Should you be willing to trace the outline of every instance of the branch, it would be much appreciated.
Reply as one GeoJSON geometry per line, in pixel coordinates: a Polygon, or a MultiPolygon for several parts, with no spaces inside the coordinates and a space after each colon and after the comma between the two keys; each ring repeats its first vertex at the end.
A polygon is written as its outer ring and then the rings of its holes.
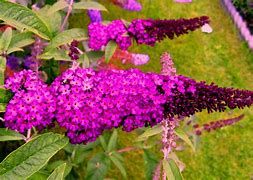
{"type": "Polygon", "coordinates": [[[60,31],[63,31],[65,26],[67,22],[69,17],[72,10],[72,7],[74,0],[70,0],[70,2],[68,8],[67,15],[65,17],[60,29],[60,31]]]}

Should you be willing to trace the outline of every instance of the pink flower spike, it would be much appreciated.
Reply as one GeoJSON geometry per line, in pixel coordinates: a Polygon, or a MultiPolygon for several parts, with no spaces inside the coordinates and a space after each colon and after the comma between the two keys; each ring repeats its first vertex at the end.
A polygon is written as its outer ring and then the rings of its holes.
{"type": "Polygon", "coordinates": [[[132,56],[131,63],[132,63],[137,66],[146,64],[149,60],[150,59],[148,55],[144,54],[132,54],[132,56]]]}

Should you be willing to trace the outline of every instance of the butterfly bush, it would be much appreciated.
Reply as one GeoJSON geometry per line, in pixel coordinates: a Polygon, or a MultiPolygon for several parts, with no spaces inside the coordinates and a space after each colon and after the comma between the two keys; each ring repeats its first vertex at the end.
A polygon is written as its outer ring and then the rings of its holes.
{"type": "Polygon", "coordinates": [[[55,106],[55,100],[50,91],[49,87],[40,79],[38,77],[36,73],[30,70],[24,70],[18,73],[17,73],[12,77],[6,80],[5,88],[11,90],[14,94],[13,98],[10,101],[8,105],[4,117],[5,121],[5,126],[13,130],[16,130],[22,133],[24,133],[33,127],[40,128],[44,128],[51,123],[54,116],[55,106]]]}
{"type": "Polygon", "coordinates": [[[159,42],[165,38],[173,39],[175,36],[179,36],[183,34],[187,34],[189,31],[193,31],[203,26],[205,24],[210,22],[207,16],[201,16],[203,17],[189,19],[167,20],[138,19],[134,20],[130,23],[129,27],[126,26],[123,21],[119,20],[115,20],[110,23],[106,25],[97,22],[89,24],[88,28],[89,36],[89,47],[94,50],[99,50],[103,47],[107,45],[110,40],[114,40],[119,46],[123,50],[128,49],[131,45],[131,40],[134,39],[139,44],[144,44],[154,46],[156,42],[159,42]]]}
{"type": "Polygon", "coordinates": [[[72,143],[87,143],[95,140],[104,130],[121,127],[123,130],[128,132],[145,126],[153,126],[159,123],[166,117],[170,118],[184,116],[189,116],[206,109],[210,112],[217,111],[224,111],[227,107],[231,109],[249,106],[253,103],[253,91],[240,90],[229,88],[221,88],[213,84],[208,85],[204,82],[197,82],[189,78],[182,76],[169,76],[152,73],[144,73],[137,69],[125,70],[105,70],[95,71],[91,69],[73,68],[66,71],[60,76],[56,78],[51,87],[53,95],[56,99],[57,104],[56,115],[56,119],[60,126],[66,128],[68,137],[70,138],[72,143]]]}

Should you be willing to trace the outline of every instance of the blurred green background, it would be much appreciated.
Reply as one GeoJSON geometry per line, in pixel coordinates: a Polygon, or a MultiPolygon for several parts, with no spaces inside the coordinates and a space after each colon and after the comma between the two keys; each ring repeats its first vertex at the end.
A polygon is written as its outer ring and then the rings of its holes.
{"type": "MultiPolygon", "coordinates": [[[[134,45],[131,49],[132,52],[147,53],[151,59],[149,63],[139,68],[145,71],[160,72],[159,56],[166,51],[170,53],[173,58],[178,73],[199,80],[204,80],[210,83],[214,82],[220,86],[241,88],[246,89],[253,90],[253,54],[248,48],[245,42],[240,38],[239,34],[227,12],[224,9],[220,0],[194,0],[189,4],[181,4],[173,2],[173,0],[141,0],[143,7],[142,12],[128,12],[114,5],[108,1],[99,1],[107,7],[108,12],[103,13],[104,20],[124,19],[130,21],[136,18],[153,18],[157,19],[188,18],[205,15],[209,16],[211,20],[211,25],[214,31],[210,34],[204,34],[199,30],[180,37],[174,40],[165,40],[154,47],[142,46],[134,45]]],[[[242,113],[246,115],[242,121],[231,127],[228,127],[202,136],[199,150],[195,154],[189,149],[178,153],[179,157],[187,165],[182,175],[187,179],[248,179],[253,178],[253,109],[246,108],[245,110],[238,110],[221,113],[208,114],[205,112],[196,114],[198,121],[202,123],[220,119],[234,117],[242,113]]],[[[129,179],[145,179],[144,167],[142,151],[134,151],[124,154],[127,167],[126,167],[129,179]]],[[[88,22],[86,14],[76,14],[71,17],[71,27],[86,27],[88,22]]],[[[131,146],[136,137],[136,132],[128,133],[121,132],[120,141],[120,147],[131,146]]],[[[108,177],[117,179],[121,179],[120,173],[116,169],[111,171],[108,177]]],[[[158,156],[161,156],[159,149],[155,150],[158,156]]]]}

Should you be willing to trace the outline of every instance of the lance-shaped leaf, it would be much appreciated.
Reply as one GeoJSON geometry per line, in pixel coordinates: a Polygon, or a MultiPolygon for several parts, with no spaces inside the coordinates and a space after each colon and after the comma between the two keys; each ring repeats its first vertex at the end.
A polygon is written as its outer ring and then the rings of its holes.
{"type": "Polygon", "coordinates": [[[98,153],[88,162],[86,178],[84,179],[91,180],[97,180],[104,179],[105,176],[109,169],[110,165],[110,161],[108,157],[105,153],[98,153]]]}
{"type": "Polygon", "coordinates": [[[12,96],[12,93],[11,92],[6,90],[7,89],[0,88],[0,103],[8,103],[10,100],[12,96]]]}
{"type": "Polygon", "coordinates": [[[117,141],[118,135],[117,131],[118,130],[114,129],[109,141],[107,148],[107,151],[110,152],[116,148],[117,141]]]}
{"type": "Polygon", "coordinates": [[[195,148],[192,142],[189,138],[187,134],[181,129],[176,129],[175,132],[175,134],[187,144],[191,147],[194,152],[195,150],[195,148]]]}
{"type": "Polygon", "coordinates": [[[105,62],[108,63],[110,59],[111,59],[115,52],[117,47],[117,44],[113,41],[111,41],[106,45],[105,50],[105,62]]]}
{"type": "Polygon", "coordinates": [[[48,180],[63,180],[64,178],[64,174],[66,166],[66,163],[62,163],[64,164],[58,166],[47,179],[48,180]]]}
{"type": "Polygon", "coordinates": [[[52,48],[58,47],[62,45],[64,45],[70,43],[74,40],[80,41],[85,40],[87,39],[87,35],[85,31],[82,29],[78,28],[74,28],[72,29],[66,30],[60,33],[53,38],[50,44],[47,48],[47,49],[52,48]]]}
{"type": "Polygon", "coordinates": [[[12,28],[8,27],[3,33],[0,39],[0,53],[2,52],[6,52],[10,44],[12,37],[12,28]]]}
{"type": "Polygon", "coordinates": [[[55,11],[54,13],[49,14],[48,12],[50,11],[51,7],[47,5],[48,6],[45,6],[38,11],[36,11],[37,15],[46,23],[49,29],[52,34],[53,37],[59,32],[62,21],[62,17],[60,13],[60,12],[55,11]]]}
{"type": "Polygon", "coordinates": [[[51,39],[52,35],[48,28],[46,24],[36,13],[29,9],[21,5],[9,2],[4,0],[0,0],[0,20],[2,20],[8,24],[20,30],[22,30],[26,29],[36,34],[42,38],[47,39],[51,39]]]}
{"type": "Polygon", "coordinates": [[[22,50],[21,48],[29,45],[33,43],[34,43],[34,39],[32,37],[32,33],[28,32],[23,32],[25,33],[18,33],[12,36],[12,38],[10,44],[8,48],[7,54],[9,54],[18,50],[22,50]]]}
{"type": "Polygon", "coordinates": [[[104,6],[97,2],[92,1],[88,1],[86,2],[82,2],[74,3],[73,5],[73,9],[80,10],[87,10],[91,9],[94,10],[107,11],[107,10],[104,6]]]}
{"type": "Polygon", "coordinates": [[[0,179],[25,179],[29,177],[38,171],[48,162],[50,158],[54,155],[68,143],[68,139],[62,135],[59,134],[49,133],[38,136],[20,147],[7,156],[0,164],[0,179]]]}
{"type": "Polygon", "coordinates": [[[83,69],[84,68],[88,68],[90,64],[90,61],[86,53],[85,53],[81,55],[80,56],[78,60],[79,63],[82,64],[83,69]]]}
{"type": "Polygon", "coordinates": [[[6,110],[6,108],[7,104],[5,103],[0,103],[0,112],[5,112],[6,110]]]}
{"type": "Polygon", "coordinates": [[[150,137],[161,133],[163,130],[161,126],[159,125],[156,126],[151,128],[150,128],[146,130],[145,131],[144,133],[139,136],[138,136],[136,141],[144,141],[150,137]]]}
{"type": "Polygon", "coordinates": [[[4,81],[5,77],[4,77],[6,65],[6,58],[1,56],[0,57],[0,85],[3,85],[4,83],[4,81]]]}
{"type": "Polygon", "coordinates": [[[21,140],[25,139],[25,136],[15,131],[8,129],[4,128],[0,128],[0,141],[8,141],[17,140],[21,140]]]}
{"type": "Polygon", "coordinates": [[[153,175],[155,170],[157,166],[159,161],[157,157],[156,158],[155,154],[150,151],[144,149],[144,154],[143,154],[145,169],[146,179],[148,180],[152,180],[153,175]]]}
{"type": "Polygon", "coordinates": [[[55,12],[59,12],[58,11],[63,9],[67,7],[68,7],[68,3],[64,0],[60,0],[58,1],[51,6],[48,10],[47,14],[48,16],[53,15],[55,12]]]}
{"type": "Polygon", "coordinates": [[[124,166],[122,161],[119,159],[118,159],[117,155],[116,157],[114,152],[110,157],[109,155],[109,157],[114,164],[120,171],[124,179],[127,179],[127,174],[124,166]]]}
{"type": "Polygon", "coordinates": [[[55,48],[52,48],[40,55],[39,56],[40,59],[48,60],[52,59],[57,60],[67,61],[71,61],[70,57],[67,54],[64,50],[55,48]]]}
{"type": "Polygon", "coordinates": [[[163,169],[166,174],[167,179],[170,180],[183,180],[182,174],[181,173],[179,169],[174,161],[175,160],[170,159],[168,160],[164,159],[163,162],[163,169]]]}

